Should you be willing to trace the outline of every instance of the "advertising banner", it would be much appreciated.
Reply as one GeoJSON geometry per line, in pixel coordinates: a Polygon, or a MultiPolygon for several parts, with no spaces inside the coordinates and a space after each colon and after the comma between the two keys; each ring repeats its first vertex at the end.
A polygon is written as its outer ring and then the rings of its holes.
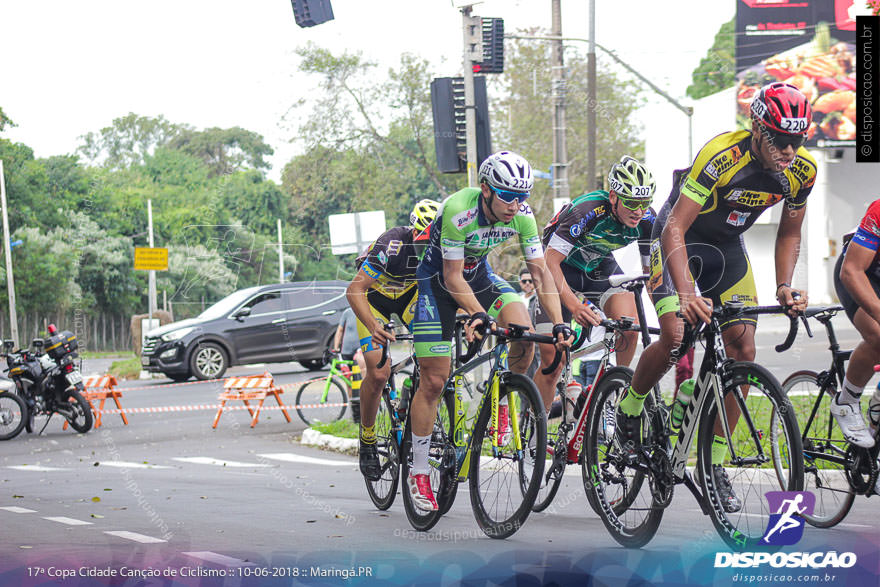
{"type": "Polygon", "coordinates": [[[749,105],[754,94],[766,83],[781,81],[797,86],[812,103],[813,119],[808,131],[807,147],[832,147],[855,146],[856,56],[855,41],[856,15],[864,13],[863,0],[737,0],[736,31],[737,121],[740,128],[749,128],[749,105]]]}

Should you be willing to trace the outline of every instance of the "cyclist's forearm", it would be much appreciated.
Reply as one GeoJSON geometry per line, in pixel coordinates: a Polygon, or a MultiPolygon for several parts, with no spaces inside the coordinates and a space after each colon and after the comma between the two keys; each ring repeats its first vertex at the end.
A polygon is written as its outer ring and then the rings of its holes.
{"type": "Polygon", "coordinates": [[[688,267],[688,259],[683,232],[676,222],[668,222],[661,233],[661,243],[663,262],[667,265],[673,284],[674,289],[680,294],[686,294],[694,295],[695,291],[688,267]]]}
{"type": "Polygon", "coordinates": [[[775,245],[775,263],[776,285],[783,283],[791,284],[795,266],[799,255],[801,237],[799,233],[795,236],[778,236],[775,245]]]}
{"type": "Polygon", "coordinates": [[[362,290],[353,283],[349,287],[347,291],[347,297],[349,304],[358,320],[368,328],[378,322],[371,312],[369,301],[367,300],[366,291],[362,290]]]}
{"type": "Polygon", "coordinates": [[[554,249],[548,247],[545,257],[545,261],[546,273],[549,273],[552,279],[559,296],[560,303],[574,313],[580,305],[580,301],[568,285],[561,268],[561,260],[565,258],[563,255],[554,249]]]}
{"type": "Polygon", "coordinates": [[[486,311],[479,302],[468,284],[461,275],[456,275],[453,273],[444,274],[445,282],[449,292],[453,298],[463,310],[469,314],[486,311]]]}

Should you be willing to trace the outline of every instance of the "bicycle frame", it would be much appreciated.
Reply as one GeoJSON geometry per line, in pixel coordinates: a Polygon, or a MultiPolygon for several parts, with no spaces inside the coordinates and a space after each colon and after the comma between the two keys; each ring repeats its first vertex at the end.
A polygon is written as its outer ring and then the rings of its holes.
{"type": "Polygon", "coordinates": [[[342,370],[337,367],[340,365],[346,365],[353,366],[356,362],[352,360],[337,359],[335,357],[331,362],[330,369],[325,379],[324,389],[319,403],[326,403],[329,392],[331,379],[334,375],[343,379],[350,390],[351,388],[351,379],[342,370]]]}

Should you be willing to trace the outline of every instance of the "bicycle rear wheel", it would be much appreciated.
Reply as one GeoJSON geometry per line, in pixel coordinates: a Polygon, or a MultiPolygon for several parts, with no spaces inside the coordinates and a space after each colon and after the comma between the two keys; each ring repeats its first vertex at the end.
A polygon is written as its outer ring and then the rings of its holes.
{"type": "Polygon", "coordinates": [[[7,440],[13,438],[19,434],[25,426],[25,422],[27,418],[28,410],[25,403],[18,395],[5,391],[0,392],[0,440],[7,440]]]}
{"type": "MultiPolygon", "coordinates": [[[[585,489],[592,505],[613,538],[620,544],[629,548],[638,548],[648,543],[656,533],[663,515],[663,508],[656,504],[650,489],[650,484],[644,483],[646,475],[641,469],[636,455],[632,455],[621,445],[619,437],[609,429],[606,413],[616,412],[618,402],[632,380],[632,370],[624,367],[617,367],[607,372],[597,383],[590,407],[583,449],[582,470],[585,489]]],[[[642,420],[642,439],[652,439],[662,423],[653,395],[648,393],[645,402],[642,420]]],[[[661,446],[652,450],[664,450],[661,446]]]]}
{"type": "Polygon", "coordinates": [[[399,446],[395,427],[394,412],[386,389],[381,396],[375,422],[375,429],[381,474],[380,478],[375,481],[365,479],[368,494],[376,507],[380,510],[386,510],[393,504],[399,483],[400,471],[399,446]]]}
{"type": "MultiPolygon", "coordinates": [[[[811,371],[799,371],[788,377],[782,385],[783,391],[793,407],[801,433],[805,464],[804,489],[815,494],[815,507],[812,515],[801,515],[807,522],[815,527],[826,528],[833,527],[845,518],[854,503],[855,494],[847,480],[845,470],[846,456],[848,445],[830,412],[830,401],[834,398],[835,388],[821,386],[817,374],[811,371]],[[815,408],[815,415],[809,420],[815,408]]],[[[784,463],[774,446],[773,457],[781,483],[785,481],[785,470],[776,463],[784,463]]],[[[771,436],[778,434],[778,421],[774,419],[771,436]]]]}
{"type": "Polygon", "coordinates": [[[478,524],[487,536],[494,538],[505,538],[516,532],[527,519],[537,495],[546,460],[546,419],[543,403],[533,382],[522,374],[504,373],[499,384],[499,401],[506,398],[510,416],[509,433],[500,435],[500,446],[495,446],[495,435],[490,422],[491,402],[485,401],[474,428],[469,474],[469,485],[472,508],[478,524]],[[518,417],[521,450],[516,449],[513,431],[513,417],[518,417]]]}
{"type": "Polygon", "coordinates": [[[714,429],[718,414],[718,407],[713,397],[707,398],[699,424],[697,471],[701,486],[710,506],[710,516],[719,534],[732,548],[749,549],[759,546],[772,514],[764,494],[769,491],[801,491],[804,483],[804,464],[801,438],[792,404],[784,395],[778,382],[770,372],[759,365],[748,362],[738,362],[729,367],[721,379],[724,385],[723,398],[734,396],[741,414],[735,428],[731,431],[732,445],[728,449],[723,466],[731,487],[741,503],[740,510],[733,512],[726,511],[722,484],[718,483],[712,468],[711,452],[715,434],[714,429]],[[740,461],[731,460],[731,449],[740,461]],[[743,396],[738,396],[737,391],[743,392],[743,396]]]}
{"type": "MultiPolygon", "coordinates": [[[[445,392],[439,404],[429,449],[429,463],[431,486],[439,509],[435,511],[425,512],[416,507],[406,485],[402,490],[404,506],[407,518],[415,530],[426,531],[433,527],[450,508],[456,496],[458,484],[456,474],[457,470],[455,452],[451,437],[451,426],[454,401],[450,393],[445,392]]],[[[411,420],[408,414],[401,449],[401,476],[405,483],[410,474],[412,463],[411,420]]]]}
{"type": "Polygon", "coordinates": [[[319,422],[327,423],[341,419],[345,413],[348,402],[347,385],[334,376],[328,375],[329,381],[329,386],[326,398],[324,398],[324,390],[328,383],[328,379],[324,378],[307,381],[300,386],[296,398],[296,410],[303,422],[310,426],[319,422]]]}

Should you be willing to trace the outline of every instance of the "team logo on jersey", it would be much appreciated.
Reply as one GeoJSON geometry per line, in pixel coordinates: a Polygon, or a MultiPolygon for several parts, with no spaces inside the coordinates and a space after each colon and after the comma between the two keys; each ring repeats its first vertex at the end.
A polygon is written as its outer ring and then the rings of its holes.
{"type": "Polygon", "coordinates": [[[747,220],[751,213],[749,212],[743,212],[736,210],[731,211],[727,219],[727,223],[731,225],[736,227],[743,226],[747,220]]]}
{"type": "Polygon", "coordinates": [[[815,507],[815,496],[809,491],[773,491],[765,493],[769,506],[770,514],[769,521],[761,542],[770,545],[794,545],[802,538],[805,523],[803,515],[812,515],[815,507]]]}
{"type": "Polygon", "coordinates": [[[495,300],[495,301],[493,305],[493,309],[497,311],[501,309],[504,304],[504,300],[500,297],[495,300]]]}
{"type": "Polygon", "coordinates": [[[762,207],[771,206],[777,203],[783,198],[783,194],[776,194],[764,192],[758,192],[741,189],[735,189],[724,198],[729,202],[735,202],[740,205],[746,207],[762,207]]]}
{"type": "Polygon", "coordinates": [[[403,247],[403,241],[399,240],[390,240],[387,246],[387,251],[389,256],[395,256],[399,254],[403,247]]]}
{"type": "Polygon", "coordinates": [[[580,223],[576,224],[574,224],[570,229],[570,233],[572,237],[577,238],[579,237],[582,232],[582,228],[580,223]]]}
{"type": "Polygon", "coordinates": [[[478,212],[478,208],[472,208],[467,210],[463,211],[456,215],[452,217],[452,221],[456,227],[461,228],[473,222],[477,218],[478,212]]]}
{"type": "Polygon", "coordinates": [[[812,166],[804,159],[797,156],[788,168],[788,169],[796,179],[797,178],[802,187],[808,187],[814,184],[815,177],[815,172],[812,166]]]}
{"type": "Polygon", "coordinates": [[[714,157],[705,168],[706,173],[716,180],[724,173],[733,167],[742,157],[741,149],[737,146],[733,146],[714,157]]]}
{"type": "Polygon", "coordinates": [[[382,265],[386,265],[388,260],[387,256],[384,251],[378,251],[380,252],[376,255],[379,261],[382,265]]]}
{"type": "Polygon", "coordinates": [[[374,279],[378,279],[381,274],[380,272],[376,270],[365,261],[361,266],[361,268],[370,278],[374,279]]]}

